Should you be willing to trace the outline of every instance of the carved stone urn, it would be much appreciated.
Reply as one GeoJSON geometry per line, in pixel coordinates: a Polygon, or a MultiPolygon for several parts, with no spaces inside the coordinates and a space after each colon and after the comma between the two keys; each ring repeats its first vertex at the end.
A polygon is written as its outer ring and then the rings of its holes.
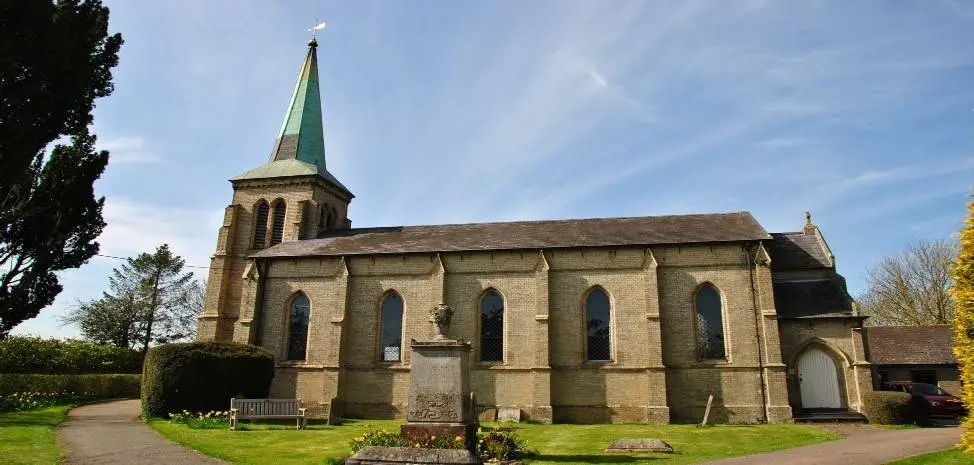
{"type": "Polygon", "coordinates": [[[434,331],[433,340],[447,340],[446,333],[448,329],[454,312],[452,308],[445,304],[442,303],[437,305],[430,310],[430,321],[434,323],[434,331]]]}

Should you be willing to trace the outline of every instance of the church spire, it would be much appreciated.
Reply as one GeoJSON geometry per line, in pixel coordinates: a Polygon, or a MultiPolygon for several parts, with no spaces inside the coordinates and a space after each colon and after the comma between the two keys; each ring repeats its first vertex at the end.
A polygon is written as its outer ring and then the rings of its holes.
{"type": "MultiPolygon", "coordinates": [[[[316,48],[318,44],[314,36],[308,44],[308,50],[300,71],[282,126],[274,144],[269,161],[265,164],[232,178],[233,182],[255,179],[302,176],[316,176],[335,186],[351,198],[351,192],[326,169],[324,141],[319,86],[316,48]]],[[[324,27],[324,22],[315,26],[316,30],[324,27]]]]}
{"type": "Polygon", "coordinates": [[[271,162],[292,159],[315,165],[321,170],[325,169],[325,155],[317,64],[317,40],[313,37],[308,44],[306,57],[300,71],[296,85],[280,131],[274,145],[270,159],[271,162]]]}

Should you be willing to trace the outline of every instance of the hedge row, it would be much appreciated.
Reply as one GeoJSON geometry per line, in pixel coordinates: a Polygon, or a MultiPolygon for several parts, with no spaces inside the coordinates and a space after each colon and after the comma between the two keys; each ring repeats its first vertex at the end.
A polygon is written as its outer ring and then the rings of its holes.
{"type": "Polygon", "coordinates": [[[904,424],[913,423],[916,419],[914,413],[910,394],[900,392],[882,391],[870,391],[863,394],[863,401],[862,412],[867,418],[870,423],[879,424],[904,424]]]}
{"type": "Polygon", "coordinates": [[[101,345],[78,340],[63,340],[34,337],[14,336],[0,342],[0,373],[43,374],[121,373],[140,373],[142,369],[142,355],[139,351],[107,345],[101,345]]]}
{"type": "Polygon", "coordinates": [[[194,411],[227,410],[231,397],[266,398],[274,372],[273,356],[266,349],[248,345],[214,342],[168,344],[151,348],[145,360],[141,397],[144,417],[164,417],[168,414],[185,410],[194,411]]]}
{"type": "Polygon", "coordinates": [[[0,396],[21,392],[41,392],[45,393],[62,392],[70,392],[76,394],[81,400],[94,400],[124,398],[139,398],[141,375],[135,374],[74,374],[60,375],[38,374],[0,374],[0,396]]]}

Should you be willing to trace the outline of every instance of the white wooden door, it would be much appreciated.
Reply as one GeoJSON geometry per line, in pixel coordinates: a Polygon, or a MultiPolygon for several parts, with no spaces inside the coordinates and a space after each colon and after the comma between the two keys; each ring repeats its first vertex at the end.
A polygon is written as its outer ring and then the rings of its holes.
{"type": "Polygon", "coordinates": [[[821,349],[812,347],[805,350],[800,356],[797,362],[800,384],[802,408],[841,408],[841,404],[836,366],[832,358],[821,349]]]}

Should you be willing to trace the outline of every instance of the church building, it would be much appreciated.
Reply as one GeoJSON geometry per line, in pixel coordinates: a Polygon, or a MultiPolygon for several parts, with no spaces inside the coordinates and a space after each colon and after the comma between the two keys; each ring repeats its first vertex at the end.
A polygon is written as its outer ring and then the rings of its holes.
{"type": "Polygon", "coordinates": [[[786,422],[810,409],[859,409],[863,393],[872,389],[871,369],[864,351],[862,327],[825,238],[806,213],[804,226],[797,232],[769,233],[747,212],[638,217],[353,228],[348,215],[353,193],[326,169],[315,40],[311,41],[269,162],[230,179],[234,196],[225,213],[210,267],[204,311],[199,318],[198,339],[262,345],[275,355],[276,369],[270,396],[302,399],[311,416],[322,418],[404,418],[410,377],[410,340],[431,337],[430,309],[443,302],[455,309],[449,337],[471,342],[470,383],[483,418],[502,408],[519,409],[521,417],[542,422],[699,422],[712,394],[711,421],[740,423],[786,422]]]}

